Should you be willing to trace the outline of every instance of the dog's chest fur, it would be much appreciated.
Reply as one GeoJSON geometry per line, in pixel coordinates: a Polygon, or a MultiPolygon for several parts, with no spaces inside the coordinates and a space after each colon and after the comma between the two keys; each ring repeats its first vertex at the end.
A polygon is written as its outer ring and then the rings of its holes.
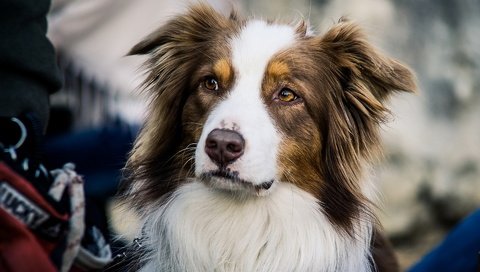
{"type": "Polygon", "coordinates": [[[198,182],[192,182],[177,189],[168,201],[156,209],[156,214],[150,214],[145,225],[147,248],[151,252],[142,271],[370,271],[369,258],[371,230],[371,224],[357,222],[355,240],[346,234],[335,229],[318,207],[317,200],[310,195],[289,184],[283,183],[278,184],[270,196],[261,198],[240,198],[213,190],[198,182]]]}

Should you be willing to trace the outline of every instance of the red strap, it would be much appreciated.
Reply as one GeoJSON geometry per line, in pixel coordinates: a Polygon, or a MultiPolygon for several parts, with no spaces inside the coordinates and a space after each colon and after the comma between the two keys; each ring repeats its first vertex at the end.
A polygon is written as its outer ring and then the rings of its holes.
{"type": "Polygon", "coordinates": [[[44,239],[37,235],[39,228],[50,222],[67,222],[68,214],[62,215],[58,213],[34,187],[34,186],[10,168],[3,162],[0,161],[0,271],[13,271],[17,272],[38,271],[43,271],[48,272],[57,270],[51,261],[49,257],[52,251],[57,245],[58,239],[44,239]]]}
{"type": "Polygon", "coordinates": [[[46,251],[39,241],[25,225],[13,217],[5,211],[0,208],[0,271],[11,272],[24,272],[39,271],[52,272],[57,271],[53,264],[52,264],[46,251]]]}
{"type": "Polygon", "coordinates": [[[67,220],[69,216],[65,215],[60,215],[37,191],[32,184],[28,182],[22,177],[10,169],[5,163],[0,161],[0,181],[5,181],[32,201],[41,208],[51,215],[61,220],[67,220]]]}

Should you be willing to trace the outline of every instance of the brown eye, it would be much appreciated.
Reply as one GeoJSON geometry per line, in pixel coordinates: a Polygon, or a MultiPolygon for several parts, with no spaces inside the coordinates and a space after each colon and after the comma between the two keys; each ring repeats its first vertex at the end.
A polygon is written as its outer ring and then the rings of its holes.
{"type": "Polygon", "coordinates": [[[208,77],[204,80],[203,85],[204,87],[209,90],[213,91],[217,91],[219,89],[219,85],[217,80],[215,78],[211,77],[208,77]]]}
{"type": "Polygon", "coordinates": [[[278,95],[278,99],[283,102],[292,102],[298,99],[299,97],[291,90],[287,88],[283,88],[279,93],[278,95]]]}

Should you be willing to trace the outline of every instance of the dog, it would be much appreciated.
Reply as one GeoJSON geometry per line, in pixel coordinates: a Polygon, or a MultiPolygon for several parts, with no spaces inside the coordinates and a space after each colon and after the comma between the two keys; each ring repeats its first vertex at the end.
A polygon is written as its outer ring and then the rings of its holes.
{"type": "Polygon", "coordinates": [[[124,202],[137,211],[141,219],[141,248],[135,261],[140,271],[394,271],[398,269],[392,250],[382,235],[375,214],[375,188],[368,176],[368,166],[379,153],[380,141],[379,128],[389,114],[386,104],[388,97],[395,92],[415,92],[415,77],[409,68],[381,53],[368,43],[361,29],[354,23],[342,18],[323,34],[315,34],[304,21],[293,24],[242,18],[234,12],[229,17],[204,4],[196,4],[185,13],[174,18],[133,47],[129,55],[149,55],[145,64],[146,77],[143,87],[150,94],[149,112],[126,164],[126,180],[121,189],[124,202]]]}

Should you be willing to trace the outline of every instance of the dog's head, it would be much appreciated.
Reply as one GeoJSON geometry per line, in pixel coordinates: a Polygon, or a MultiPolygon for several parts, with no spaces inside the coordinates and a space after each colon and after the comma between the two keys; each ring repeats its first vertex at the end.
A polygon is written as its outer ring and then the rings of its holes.
{"type": "Polygon", "coordinates": [[[382,55],[368,43],[358,26],[342,19],[323,35],[312,35],[304,23],[293,25],[255,20],[243,20],[234,14],[227,18],[205,5],[198,5],[167,23],[133,48],[129,54],[148,54],[146,87],[151,97],[150,111],[146,122],[137,140],[127,165],[131,179],[128,192],[134,205],[139,207],[165,197],[178,186],[187,182],[202,182],[220,191],[260,198],[275,193],[275,187],[284,183],[290,183],[315,196],[331,220],[346,227],[367,202],[361,187],[362,165],[371,159],[379,143],[379,126],[388,112],[384,101],[395,91],[414,92],[415,86],[412,73],[398,62],[382,55]]]}

